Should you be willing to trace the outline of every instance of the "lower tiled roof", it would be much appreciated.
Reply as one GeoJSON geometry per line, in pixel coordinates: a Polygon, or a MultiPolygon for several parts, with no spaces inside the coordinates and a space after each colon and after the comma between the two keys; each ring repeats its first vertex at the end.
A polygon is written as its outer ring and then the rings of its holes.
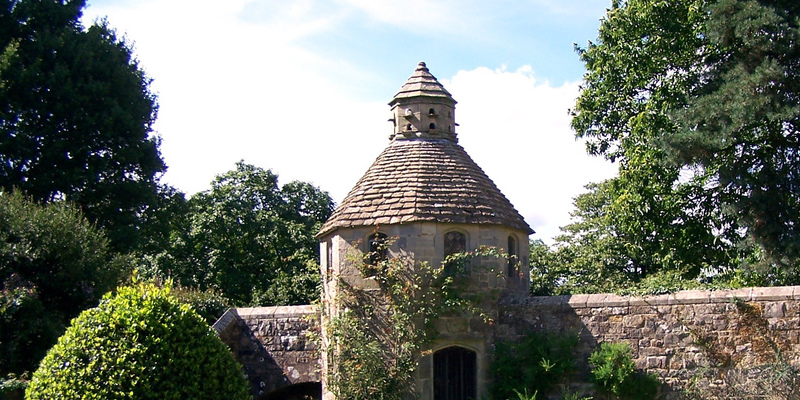
{"type": "Polygon", "coordinates": [[[370,226],[425,221],[454,223],[489,224],[502,225],[532,233],[531,229],[520,214],[460,145],[448,139],[413,139],[409,140],[394,140],[378,157],[320,230],[319,237],[341,227],[370,226]]]}

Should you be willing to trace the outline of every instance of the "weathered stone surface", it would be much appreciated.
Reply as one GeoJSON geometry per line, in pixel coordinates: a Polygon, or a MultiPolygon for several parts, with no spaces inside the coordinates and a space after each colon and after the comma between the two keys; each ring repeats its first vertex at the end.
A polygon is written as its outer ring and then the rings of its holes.
{"type": "Polygon", "coordinates": [[[213,326],[223,340],[231,349],[234,355],[243,366],[251,387],[251,394],[256,398],[262,395],[292,384],[308,382],[319,382],[321,362],[316,341],[311,338],[318,335],[320,314],[318,307],[309,305],[299,306],[264,307],[229,309],[213,326]]]}
{"type": "MultiPolygon", "coordinates": [[[[630,342],[636,367],[657,374],[663,382],[669,385],[664,394],[665,399],[681,399],[681,392],[704,373],[719,376],[730,370],[775,361],[778,350],[783,359],[795,365],[800,365],[800,287],[782,287],[777,288],[754,288],[718,291],[688,291],[667,295],[638,298],[602,294],[553,297],[539,297],[502,304],[495,332],[498,338],[515,338],[531,330],[560,332],[571,331],[578,332],[581,341],[577,349],[582,371],[579,375],[588,376],[588,366],[585,361],[601,342],[630,342]]],[[[726,382],[719,380],[712,385],[724,386],[726,382]]]]}

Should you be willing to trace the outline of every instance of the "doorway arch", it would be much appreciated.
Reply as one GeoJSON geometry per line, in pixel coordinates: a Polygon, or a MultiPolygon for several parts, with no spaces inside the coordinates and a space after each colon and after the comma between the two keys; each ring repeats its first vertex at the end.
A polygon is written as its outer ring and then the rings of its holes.
{"type": "Polygon", "coordinates": [[[458,346],[452,346],[437,351],[433,354],[434,374],[434,400],[477,400],[477,355],[474,351],[458,346]]]}

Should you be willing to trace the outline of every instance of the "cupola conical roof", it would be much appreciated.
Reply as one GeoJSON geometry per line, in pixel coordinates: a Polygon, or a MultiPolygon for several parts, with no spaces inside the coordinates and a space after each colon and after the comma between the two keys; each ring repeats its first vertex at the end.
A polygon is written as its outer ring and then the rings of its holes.
{"type": "Polygon", "coordinates": [[[420,62],[416,68],[413,74],[409,77],[407,81],[395,95],[393,99],[389,104],[392,105],[402,99],[417,97],[436,97],[449,99],[454,105],[456,102],[452,96],[430,72],[425,62],[420,62]]]}

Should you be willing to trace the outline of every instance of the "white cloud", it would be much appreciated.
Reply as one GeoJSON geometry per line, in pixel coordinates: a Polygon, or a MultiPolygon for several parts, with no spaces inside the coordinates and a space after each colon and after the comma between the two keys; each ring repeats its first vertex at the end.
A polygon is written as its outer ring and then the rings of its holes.
{"type": "MultiPolygon", "coordinates": [[[[136,53],[150,76],[155,78],[152,88],[158,93],[161,107],[156,129],[163,136],[162,152],[169,169],[163,180],[190,194],[207,188],[214,175],[230,170],[239,159],[278,172],[283,183],[296,179],[311,182],[329,191],[337,202],[341,200],[387,143],[390,131],[388,102],[395,92],[387,93],[382,101],[370,102],[359,99],[352,88],[376,71],[360,71],[346,60],[328,60],[297,45],[299,39],[340,29],[356,9],[363,9],[375,21],[390,20],[402,6],[412,7],[417,3],[393,3],[347,0],[352,8],[333,7],[329,3],[307,0],[292,2],[265,2],[241,0],[227,2],[162,0],[130,3],[123,6],[89,7],[86,19],[108,14],[110,24],[136,41],[136,53]]],[[[587,183],[613,175],[614,167],[602,160],[586,157],[582,144],[572,139],[567,112],[578,93],[577,82],[554,87],[547,82],[539,82],[530,66],[514,70],[481,68],[461,72],[443,82],[459,102],[456,113],[462,145],[539,233],[535,237],[549,239],[568,221],[572,198],[587,183]]],[[[431,17],[421,13],[401,13],[415,21],[406,21],[409,28],[434,23],[427,18],[437,18],[441,24],[456,22],[459,13],[447,14],[454,3],[440,2],[418,6],[433,7],[431,17]]],[[[408,64],[408,75],[396,78],[398,90],[415,67],[408,64]]]]}
{"type": "Polygon", "coordinates": [[[616,167],[604,160],[586,155],[583,143],[575,140],[569,125],[568,109],[573,106],[578,93],[578,83],[569,83],[555,88],[548,82],[539,82],[528,65],[515,71],[481,68],[470,71],[460,71],[445,85],[458,102],[456,116],[460,124],[459,135],[460,143],[523,215],[537,233],[534,237],[548,241],[559,232],[558,228],[568,223],[573,197],[583,191],[583,186],[590,182],[603,180],[616,174],[616,167]]]}
{"type": "MultiPolygon", "coordinates": [[[[163,1],[142,3],[123,9],[91,7],[86,17],[90,22],[97,15],[109,15],[110,24],[134,39],[136,52],[149,76],[154,77],[152,89],[159,94],[160,112],[155,128],[162,137],[162,153],[169,168],[164,180],[189,193],[205,190],[215,175],[230,170],[239,159],[279,172],[283,182],[296,179],[312,182],[329,190],[339,201],[346,193],[345,185],[352,185],[370,161],[348,156],[353,153],[377,154],[389,132],[381,105],[356,102],[340,91],[337,84],[326,80],[317,73],[335,62],[322,59],[291,43],[304,30],[300,27],[292,33],[277,34],[281,25],[261,25],[241,22],[237,17],[246,7],[246,2],[219,3],[215,6],[206,5],[188,6],[179,1],[163,1]]],[[[288,7],[279,12],[289,16],[303,16],[305,10],[288,7]]],[[[324,26],[326,17],[316,22],[307,19],[306,25],[324,26]]]]}

